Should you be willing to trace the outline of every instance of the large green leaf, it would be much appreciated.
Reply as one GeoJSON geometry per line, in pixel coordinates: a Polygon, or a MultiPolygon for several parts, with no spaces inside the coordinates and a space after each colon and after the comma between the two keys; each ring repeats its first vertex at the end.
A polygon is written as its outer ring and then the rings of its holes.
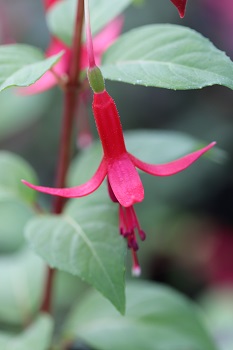
{"type": "MultiPolygon", "coordinates": [[[[50,30],[54,35],[58,37],[69,46],[72,44],[73,33],[76,13],[77,4],[77,0],[65,0],[67,1],[58,2],[58,4],[52,7],[47,16],[48,24],[50,30]]],[[[109,22],[125,10],[126,7],[132,3],[132,0],[90,0],[90,4],[91,22],[92,32],[94,35],[98,32],[109,22]]]]}
{"type": "Polygon", "coordinates": [[[31,203],[34,202],[36,193],[25,186],[21,183],[21,179],[25,179],[25,177],[29,181],[33,183],[37,183],[37,179],[36,175],[34,171],[26,161],[17,155],[6,151],[0,151],[0,189],[1,193],[6,192],[13,195],[17,196],[26,201],[31,203]]]}
{"type": "Polygon", "coordinates": [[[89,287],[86,283],[76,276],[66,272],[59,270],[57,270],[55,276],[54,284],[53,303],[60,312],[63,312],[64,309],[67,309],[71,307],[76,299],[81,297],[82,294],[86,292],[89,287]]]}
{"type": "Polygon", "coordinates": [[[124,285],[125,263],[126,246],[124,241],[118,232],[117,221],[117,206],[112,203],[108,197],[106,189],[101,189],[88,197],[71,200],[63,215],[59,216],[47,216],[31,220],[26,227],[26,236],[32,249],[48,262],[52,266],[78,276],[92,285],[114,304],[117,309],[123,313],[125,305],[124,285]]]}
{"type": "Polygon", "coordinates": [[[90,294],[73,308],[65,326],[64,339],[70,339],[79,338],[96,349],[107,350],[143,350],[141,349],[151,350],[217,350],[202,321],[200,314],[193,304],[183,297],[169,288],[159,285],[142,282],[129,284],[126,290],[127,304],[126,311],[126,315],[123,317],[116,312],[107,301],[95,292],[90,294]]]}
{"type": "Polygon", "coordinates": [[[5,350],[27,350],[31,349],[36,350],[48,350],[51,343],[53,328],[53,320],[49,315],[45,314],[40,314],[34,322],[20,334],[11,334],[3,332],[0,332],[0,349],[5,350]]]}
{"type": "Polygon", "coordinates": [[[0,230],[0,252],[6,252],[13,251],[22,246],[25,241],[23,233],[24,231],[24,227],[28,220],[34,216],[34,212],[30,206],[19,198],[1,190],[0,187],[0,223],[1,221],[0,230]]]}
{"type": "Polygon", "coordinates": [[[11,45],[4,45],[0,46],[0,91],[13,86],[28,86],[34,83],[47,71],[58,61],[61,56],[61,53],[55,55],[45,59],[43,52],[37,48],[28,45],[18,44],[13,44],[11,45]]]}
{"type": "Polygon", "coordinates": [[[166,24],[150,25],[135,29],[122,36],[108,49],[103,58],[102,64],[102,68],[104,76],[109,79],[135,84],[173,89],[195,89],[216,84],[223,85],[233,89],[233,63],[223,52],[219,50],[207,39],[193,30],[182,26],[166,24]]]}
{"type": "MultiPolygon", "coordinates": [[[[149,163],[156,164],[165,163],[176,159],[188,153],[190,153],[204,146],[203,141],[198,140],[186,134],[180,132],[163,130],[138,130],[136,131],[129,131],[124,133],[128,151],[140,159],[149,163]]],[[[95,172],[98,166],[102,156],[102,148],[99,142],[95,142],[93,146],[84,151],[73,162],[69,172],[68,181],[69,186],[75,186],[88,180],[95,172]],[[84,173],[82,169],[86,169],[84,173]]],[[[214,149],[208,152],[208,156],[217,161],[221,161],[225,159],[225,153],[216,147],[214,149]]]]}
{"type": "Polygon", "coordinates": [[[212,289],[207,290],[207,292],[202,296],[200,301],[202,306],[205,311],[207,324],[210,330],[217,342],[220,350],[233,350],[233,334],[232,330],[233,320],[233,291],[232,286],[228,285],[228,286],[212,289]]]}
{"type": "MultiPolygon", "coordinates": [[[[0,321],[3,322],[18,325],[25,325],[31,320],[37,310],[38,310],[41,299],[45,273],[45,266],[42,260],[36,256],[31,252],[26,251],[22,251],[10,255],[0,256],[0,321]]],[[[0,346],[1,350],[4,348],[0,346]]]]}
{"type": "Polygon", "coordinates": [[[33,123],[37,119],[44,114],[48,107],[53,93],[52,91],[47,92],[43,94],[39,94],[27,96],[20,95],[16,89],[7,89],[0,94],[0,104],[1,108],[0,119],[0,139],[6,138],[19,131],[20,131],[28,125],[33,123]]]}

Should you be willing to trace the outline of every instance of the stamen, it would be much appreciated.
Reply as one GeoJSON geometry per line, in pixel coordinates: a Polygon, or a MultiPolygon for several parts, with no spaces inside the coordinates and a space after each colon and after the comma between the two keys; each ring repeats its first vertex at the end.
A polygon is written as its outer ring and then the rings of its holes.
{"type": "MultiPolygon", "coordinates": [[[[138,245],[136,236],[135,231],[136,228],[137,230],[141,240],[144,241],[146,237],[145,233],[141,228],[134,209],[132,206],[125,208],[120,205],[119,206],[119,226],[120,234],[127,239],[129,249],[138,250],[138,245]]],[[[111,199],[111,187],[109,183],[109,192],[111,199]]]]}
{"type": "Polygon", "coordinates": [[[146,238],[146,232],[145,234],[144,230],[140,229],[141,230],[138,230],[139,235],[142,241],[144,241],[146,238]]]}
{"type": "Polygon", "coordinates": [[[141,268],[139,264],[138,258],[136,253],[133,249],[132,252],[132,258],[133,262],[132,271],[132,275],[136,277],[139,277],[141,273],[141,268]]]}
{"type": "Polygon", "coordinates": [[[133,232],[132,230],[131,233],[127,236],[126,236],[128,243],[128,248],[133,250],[136,251],[139,249],[139,248],[135,234],[134,230],[133,232]]]}
{"type": "MultiPolygon", "coordinates": [[[[145,240],[146,236],[145,232],[141,228],[134,209],[133,206],[128,207],[124,207],[119,204],[119,230],[121,235],[127,240],[128,248],[131,250],[133,263],[132,270],[132,275],[137,277],[141,275],[141,270],[136,252],[139,248],[136,237],[135,230],[137,230],[139,236],[142,241],[145,240]]],[[[110,198],[114,202],[118,202],[114,194],[109,181],[108,182],[108,190],[110,198]]]]}
{"type": "Polygon", "coordinates": [[[129,206],[130,212],[130,213],[134,227],[135,228],[137,228],[138,232],[139,235],[142,241],[144,241],[146,237],[146,235],[144,231],[142,230],[136,214],[134,209],[132,205],[130,208],[129,206]]]}

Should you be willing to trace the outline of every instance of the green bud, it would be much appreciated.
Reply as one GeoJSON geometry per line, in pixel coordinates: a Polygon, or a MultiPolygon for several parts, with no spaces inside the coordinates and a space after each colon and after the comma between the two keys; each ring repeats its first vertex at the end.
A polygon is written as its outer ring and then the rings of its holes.
{"type": "Polygon", "coordinates": [[[103,76],[101,70],[96,66],[92,68],[90,68],[88,69],[87,74],[89,82],[90,85],[94,92],[97,93],[103,92],[105,89],[105,85],[103,76]]]}

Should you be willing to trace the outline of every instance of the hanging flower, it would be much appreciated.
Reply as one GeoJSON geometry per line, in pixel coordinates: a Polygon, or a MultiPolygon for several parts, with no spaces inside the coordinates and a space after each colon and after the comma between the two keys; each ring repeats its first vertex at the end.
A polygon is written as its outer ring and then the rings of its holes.
{"type": "MultiPolygon", "coordinates": [[[[189,154],[183,157],[168,163],[156,165],[146,163],[140,160],[128,152],[125,145],[122,129],[118,112],[114,101],[105,89],[94,93],[93,110],[95,121],[103,149],[103,157],[97,170],[92,178],[87,182],[77,187],[65,188],[55,188],[36,186],[23,180],[24,184],[31,188],[44,193],[69,198],[78,198],[88,195],[97,190],[106,177],[109,183],[109,190],[112,201],[119,203],[119,216],[120,232],[127,240],[129,248],[132,250],[134,263],[133,268],[133,272],[136,276],[140,273],[140,269],[136,254],[138,247],[135,231],[137,231],[141,239],[145,240],[145,235],[140,226],[134,210],[133,205],[144,200],[144,189],[139,175],[136,168],[154,176],[170,176],[186,169],[202,155],[214,146],[215,142],[210,143],[209,145],[199,150],[189,154]]],[[[93,74],[89,74],[90,82],[93,74]]],[[[93,84],[95,92],[95,83],[93,84]]]]}
{"type": "Polygon", "coordinates": [[[183,18],[185,14],[185,11],[187,0],[171,0],[171,1],[177,8],[181,18],[183,18]]]}
{"type": "Polygon", "coordinates": [[[215,141],[201,149],[169,163],[156,165],[143,162],[127,151],[125,144],[120,118],[114,101],[105,89],[105,83],[101,71],[96,65],[91,34],[89,15],[87,1],[85,1],[86,29],[88,61],[89,61],[88,76],[89,82],[94,94],[92,107],[96,125],[103,150],[103,157],[97,170],[91,179],[87,182],[79,186],[68,188],[53,188],[40,186],[36,186],[23,180],[24,184],[31,188],[44,193],[69,198],[79,198],[90,194],[96,190],[101,185],[105,178],[107,178],[110,198],[115,202],[119,204],[119,224],[120,234],[127,239],[128,247],[132,250],[133,264],[132,271],[134,275],[140,275],[140,268],[136,252],[138,248],[136,233],[138,233],[141,240],[145,240],[145,233],[141,228],[134,209],[133,205],[144,200],[144,188],[136,168],[154,176],[169,176],[184,170],[215,145],[215,141]]]}

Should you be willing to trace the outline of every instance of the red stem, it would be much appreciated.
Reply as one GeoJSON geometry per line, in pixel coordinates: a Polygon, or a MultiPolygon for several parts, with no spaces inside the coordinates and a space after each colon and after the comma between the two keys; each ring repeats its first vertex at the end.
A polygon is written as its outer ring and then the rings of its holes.
{"type": "MultiPolygon", "coordinates": [[[[80,84],[79,80],[80,74],[80,60],[81,56],[82,34],[84,11],[84,0],[79,0],[78,3],[75,27],[72,49],[72,55],[70,65],[70,69],[68,73],[68,79],[64,99],[64,109],[62,121],[59,152],[57,170],[56,174],[55,187],[65,187],[65,180],[71,157],[72,135],[72,129],[77,103],[78,88],[80,84]]],[[[53,285],[55,269],[48,267],[47,276],[44,292],[44,296],[41,307],[41,311],[51,313],[51,308],[53,285]]],[[[64,204],[64,198],[55,196],[52,208],[53,213],[58,214],[62,212],[64,204]]]]}

